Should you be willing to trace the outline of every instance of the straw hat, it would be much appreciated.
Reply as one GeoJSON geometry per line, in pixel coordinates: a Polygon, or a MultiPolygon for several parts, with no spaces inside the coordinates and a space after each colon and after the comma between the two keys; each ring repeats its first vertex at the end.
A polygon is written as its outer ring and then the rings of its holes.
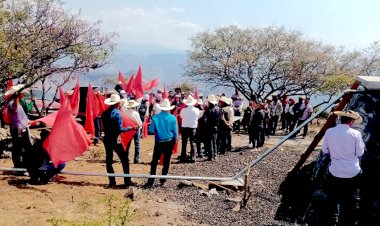
{"type": "Polygon", "coordinates": [[[354,119],[354,123],[357,124],[358,124],[362,123],[363,119],[362,118],[359,114],[360,113],[350,110],[346,111],[334,111],[333,113],[338,116],[342,116],[347,117],[354,119]]]}
{"type": "Polygon", "coordinates": [[[160,109],[164,111],[166,111],[174,109],[175,108],[174,104],[172,107],[170,103],[170,102],[166,97],[160,104],[158,107],[160,109]]]}
{"type": "Polygon", "coordinates": [[[8,90],[6,91],[4,95],[6,96],[15,94],[17,92],[25,86],[24,84],[18,84],[13,86],[8,90]]]}
{"type": "Polygon", "coordinates": [[[215,105],[219,102],[218,101],[216,97],[214,96],[216,95],[210,94],[209,94],[207,98],[207,101],[215,105]]]}
{"type": "Polygon", "coordinates": [[[228,98],[224,96],[220,97],[219,101],[221,101],[227,104],[228,105],[232,104],[231,103],[231,102],[230,98],[228,98]]]}
{"type": "Polygon", "coordinates": [[[196,104],[197,102],[197,100],[192,97],[194,96],[188,95],[187,98],[182,102],[188,106],[192,106],[196,104]]]}
{"type": "Polygon", "coordinates": [[[119,103],[120,103],[120,96],[117,94],[111,94],[110,98],[105,99],[104,102],[107,105],[113,105],[119,103]]]}
{"type": "Polygon", "coordinates": [[[139,103],[134,100],[130,100],[126,102],[125,102],[123,106],[126,106],[124,107],[131,109],[129,108],[134,108],[140,105],[140,103],[139,103]]]}

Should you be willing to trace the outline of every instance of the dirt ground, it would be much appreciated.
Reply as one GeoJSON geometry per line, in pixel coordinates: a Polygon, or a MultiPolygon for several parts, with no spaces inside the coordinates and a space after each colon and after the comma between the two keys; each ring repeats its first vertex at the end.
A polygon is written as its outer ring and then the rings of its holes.
{"type": "MultiPolygon", "coordinates": [[[[0,178],[0,225],[200,225],[199,222],[192,221],[188,214],[184,214],[185,203],[172,201],[162,196],[157,195],[154,191],[141,189],[141,186],[145,183],[145,179],[132,178],[138,184],[135,188],[136,197],[133,201],[124,197],[127,190],[122,188],[110,189],[104,188],[108,183],[108,177],[81,176],[67,175],[58,176],[55,181],[45,185],[31,185],[27,183],[28,176],[14,176],[8,173],[1,173],[0,178]]],[[[84,155],[76,160],[69,161],[64,171],[89,172],[105,172],[104,147],[101,143],[96,146],[91,146],[84,155]]],[[[130,164],[131,173],[144,174],[149,174],[149,164],[151,160],[154,140],[153,136],[142,139],[141,150],[141,164],[130,164]]],[[[297,151],[301,154],[309,144],[318,127],[316,124],[311,130],[310,135],[307,139],[287,141],[280,149],[289,148],[297,151]]],[[[233,147],[242,147],[248,145],[248,137],[244,134],[233,134],[233,147]]],[[[11,158],[1,158],[0,167],[12,167],[11,158]]],[[[273,136],[265,144],[269,147],[278,141],[282,136],[273,136]]],[[[115,173],[122,173],[121,165],[115,154],[116,163],[114,163],[115,173]]],[[[132,144],[130,156],[130,162],[132,162],[134,150],[132,144]]],[[[117,183],[122,185],[122,178],[117,178],[117,183]]],[[[172,155],[172,162],[176,161],[177,155],[172,155]]],[[[160,167],[156,172],[161,172],[160,167]]],[[[171,165],[171,168],[179,166],[171,165]]],[[[173,186],[170,182],[168,186],[173,186]]]]}

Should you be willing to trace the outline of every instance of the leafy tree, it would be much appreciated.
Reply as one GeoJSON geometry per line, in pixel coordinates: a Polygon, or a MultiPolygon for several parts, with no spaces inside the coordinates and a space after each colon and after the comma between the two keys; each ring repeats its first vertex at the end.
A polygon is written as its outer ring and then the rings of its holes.
{"type": "MultiPolygon", "coordinates": [[[[16,79],[24,84],[26,88],[35,84],[39,81],[43,82],[50,76],[55,75],[56,85],[60,86],[74,77],[93,69],[99,68],[107,64],[114,49],[115,45],[112,41],[116,34],[103,34],[99,28],[100,22],[93,23],[89,23],[80,18],[80,14],[74,14],[64,9],[60,0],[11,0],[6,2],[1,9],[0,32],[0,90],[4,90],[7,83],[10,79],[16,79]]],[[[0,104],[4,101],[2,97],[0,104]]]]}

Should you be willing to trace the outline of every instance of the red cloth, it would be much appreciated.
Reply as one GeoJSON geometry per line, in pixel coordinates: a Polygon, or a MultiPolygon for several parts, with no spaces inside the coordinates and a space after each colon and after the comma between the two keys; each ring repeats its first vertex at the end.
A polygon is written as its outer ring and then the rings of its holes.
{"type": "Polygon", "coordinates": [[[164,87],[163,96],[162,94],[163,99],[164,99],[168,98],[168,94],[167,93],[165,84],[164,83],[164,87]]]}
{"type": "Polygon", "coordinates": [[[142,138],[144,138],[148,136],[148,128],[150,124],[149,120],[149,116],[146,116],[143,124],[142,133],[142,138]]]}
{"type": "Polygon", "coordinates": [[[135,98],[136,99],[138,99],[144,96],[144,91],[142,79],[142,74],[141,65],[139,65],[139,68],[136,77],[134,81],[134,88],[135,94],[134,92],[135,98]]]}
{"type": "Polygon", "coordinates": [[[85,130],[80,124],[76,122],[73,116],[73,112],[70,106],[69,100],[65,96],[62,88],[59,88],[60,94],[60,101],[61,107],[58,112],[57,116],[50,134],[43,144],[44,149],[47,151],[55,167],[59,164],[64,163],[82,155],[88,148],[91,142],[85,130]]]}
{"type": "Polygon", "coordinates": [[[157,79],[154,79],[148,82],[144,85],[144,91],[147,91],[153,88],[158,86],[158,82],[159,78],[155,78],[157,79]]]}
{"type": "Polygon", "coordinates": [[[57,110],[56,112],[54,112],[44,117],[40,118],[34,121],[39,121],[44,123],[49,126],[53,126],[57,116],[58,112],[57,110]]]}
{"type": "Polygon", "coordinates": [[[88,86],[87,98],[86,105],[86,121],[84,127],[84,129],[88,132],[94,137],[95,135],[95,130],[94,119],[98,116],[99,112],[99,109],[98,100],[90,84],[88,86]]]}
{"type": "Polygon", "coordinates": [[[121,83],[123,90],[125,90],[127,93],[127,84],[121,72],[119,71],[118,75],[118,79],[121,83]]]}
{"type": "Polygon", "coordinates": [[[73,115],[78,115],[79,109],[80,94],[79,93],[79,77],[78,79],[72,95],[69,96],[69,101],[70,99],[71,105],[70,103],[72,109],[73,115]]]}
{"type": "MultiPolygon", "coordinates": [[[[3,119],[5,124],[10,124],[10,118],[8,114],[7,105],[8,105],[8,101],[5,101],[5,102],[3,110],[3,119]]],[[[5,92],[10,89],[13,85],[13,81],[12,79],[8,81],[8,84],[5,92]]],[[[10,99],[11,95],[8,95],[6,96],[5,97],[6,100],[10,99]]]]}
{"type": "Polygon", "coordinates": [[[105,99],[103,95],[99,93],[95,93],[95,95],[97,99],[98,107],[99,111],[98,112],[98,116],[102,116],[100,115],[107,109],[108,105],[105,105],[104,102],[105,99]]]}
{"type": "MultiPolygon", "coordinates": [[[[127,146],[135,134],[136,132],[136,130],[130,130],[130,131],[122,133],[121,134],[121,143],[125,151],[127,146]]],[[[132,120],[127,116],[119,110],[119,111],[122,116],[122,126],[125,127],[136,127],[138,126],[137,122],[136,122],[132,120]]]]}
{"type": "Polygon", "coordinates": [[[135,93],[134,92],[134,82],[135,78],[134,80],[134,75],[132,74],[129,80],[125,91],[128,93],[129,92],[135,93]]]}
{"type": "Polygon", "coordinates": [[[195,88],[194,93],[194,99],[198,100],[199,99],[198,95],[198,91],[196,86],[195,88]]]}

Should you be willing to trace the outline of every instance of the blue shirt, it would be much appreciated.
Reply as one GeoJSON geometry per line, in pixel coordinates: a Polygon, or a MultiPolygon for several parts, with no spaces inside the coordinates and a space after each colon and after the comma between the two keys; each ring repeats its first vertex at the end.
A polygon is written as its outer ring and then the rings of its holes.
{"type": "Polygon", "coordinates": [[[126,132],[130,130],[130,128],[128,128],[122,127],[122,116],[118,109],[117,110],[114,106],[110,106],[108,109],[103,112],[101,117],[102,119],[103,126],[105,135],[106,136],[114,138],[118,137],[122,132],[126,132]]]}
{"type": "Polygon", "coordinates": [[[149,127],[149,132],[151,133],[155,133],[155,140],[159,142],[162,142],[171,140],[176,141],[178,137],[177,123],[176,120],[175,116],[174,116],[166,111],[162,111],[158,114],[153,116],[152,119],[151,123],[149,127]]]}

